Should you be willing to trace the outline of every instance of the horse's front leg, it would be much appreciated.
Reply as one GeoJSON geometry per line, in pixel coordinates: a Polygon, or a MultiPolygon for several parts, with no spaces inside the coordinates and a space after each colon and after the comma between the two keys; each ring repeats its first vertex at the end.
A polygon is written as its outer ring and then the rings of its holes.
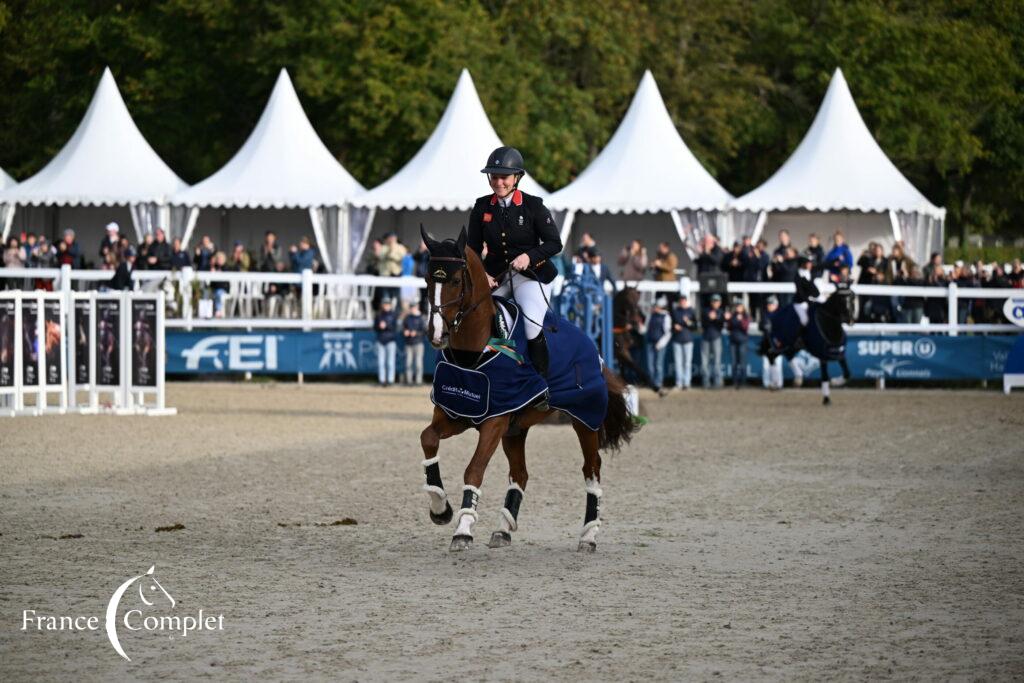
{"type": "Polygon", "coordinates": [[[442,525],[448,524],[452,519],[453,511],[448,501],[440,475],[438,451],[440,440],[462,433],[469,427],[468,423],[454,421],[440,408],[435,407],[431,423],[421,434],[421,444],[424,454],[423,464],[426,480],[423,489],[428,495],[430,502],[430,518],[435,524],[442,525]]]}
{"type": "Polygon", "coordinates": [[[498,521],[498,529],[492,533],[488,548],[508,547],[512,539],[511,533],[518,530],[518,516],[528,479],[525,454],[525,443],[530,427],[543,421],[551,411],[543,411],[531,408],[517,415],[513,424],[515,433],[506,433],[502,438],[502,445],[509,463],[509,483],[498,521]]]}
{"type": "Polygon", "coordinates": [[[456,530],[450,546],[450,551],[462,551],[471,547],[473,539],[472,527],[479,518],[477,509],[484,472],[502,437],[507,430],[510,419],[509,414],[485,420],[479,427],[479,437],[477,447],[464,475],[463,497],[461,506],[456,515],[456,530]]]}
{"type": "Polygon", "coordinates": [[[821,383],[821,390],[823,398],[823,405],[831,405],[830,392],[830,378],[828,368],[828,359],[822,358],[820,363],[821,383]]]}

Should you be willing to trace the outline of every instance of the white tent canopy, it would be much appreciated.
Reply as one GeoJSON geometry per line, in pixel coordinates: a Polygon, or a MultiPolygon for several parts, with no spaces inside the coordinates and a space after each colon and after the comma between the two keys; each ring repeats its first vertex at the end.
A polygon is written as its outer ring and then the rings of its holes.
{"type": "Polygon", "coordinates": [[[184,243],[191,236],[200,208],[213,207],[232,209],[308,209],[319,248],[329,271],[338,256],[339,234],[339,208],[364,189],[331,154],[319,137],[305,114],[287,71],[282,68],[266,106],[254,130],[244,144],[228,163],[210,177],[173,197],[170,203],[191,208],[184,243]]]}
{"type": "MultiPolygon", "coordinates": [[[[818,212],[848,214],[874,213],[882,228],[881,239],[903,239],[916,259],[926,258],[928,251],[941,244],[941,227],[946,211],[930,203],[901,173],[878,145],[860,115],[841,69],[836,69],[822,104],[809,130],[797,148],[781,168],[761,186],[734,201],[731,208],[741,212],[786,212],[791,219],[797,213],[818,212]]],[[[854,248],[862,247],[871,236],[866,233],[847,237],[854,248]]],[[[777,227],[788,227],[776,219],[777,227]]]]}
{"type": "Polygon", "coordinates": [[[3,238],[7,237],[16,206],[131,206],[137,234],[140,238],[160,210],[165,208],[168,197],[187,186],[159,157],[144,138],[134,123],[122,98],[110,70],[106,68],[84,117],[72,137],[52,160],[35,175],[12,187],[0,192],[0,204],[6,205],[3,238]]]}
{"type": "MultiPolygon", "coordinates": [[[[562,224],[563,243],[567,240],[577,213],[669,214],[681,243],[691,249],[705,232],[717,232],[716,219],[732,197],[704,168],[682,139],[665,105],[653,75],[649,70],[644,73],[626,114],[609,142],[588,167],[569,185],[551,195],[547,203],[554,209],[562,209],[568,212],[562,224]]],[[[665,224],[649,241],[664,239],[669,224],[665,224]]],[[[593,226],[609,222],[592,218],[587,231],[594,232],[593,226]]],[[[624,232],[621,219],[615,232],[624,232]]],[[[635,237],[634,230],[629,230],[629,237],[635,237]]],[[[628,236],[620,234],[621,242],[628,236]]],[[[649,227],[657,225],[648,220],[649,227]]]]}
{"type": "Polygon", "coordinates": [[[0,190],[4,190],[14,186],[18,183],[8,174],[0,167],[0,190]]]}
{"type": "MultiPolygon", "coordinates": [[[[379,210],[469,212],[476,198],[487,192],[486,179],[480,172],[489,153],[503,144],[489,121],[469,72],[463,68],[443,116],[431,135],[413,158],[390,179],[373,189],[353,199],[352,204],[361,209],[353,212],[353,251],[352,266],[358,263],[370,234],[375,213],[379,210]]],[[[518,187],[530,194],[546,196],[548,192],[526,174],[518,187]]]]}

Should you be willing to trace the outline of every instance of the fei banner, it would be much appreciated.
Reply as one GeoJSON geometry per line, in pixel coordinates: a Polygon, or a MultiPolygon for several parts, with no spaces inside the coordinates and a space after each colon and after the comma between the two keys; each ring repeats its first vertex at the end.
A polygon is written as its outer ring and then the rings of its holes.
{"type": "MultiPolygon", "coordinates": [[[[268,331],[257,333],[226,331],[166,331],[167,355],[166,372],[175,374],[251,372],[257,374],[329,374],[376,375],[378,366],[375,334],[371,330],[351,331],[282,332],[268,331]]],[[[424,369],[431,372],[436,362],[433,347],[425,343],[424,369]]],[[[404,354],[399,353],[397,359],[400,370],[404,354]]]]}
{"type": "MultiPolygon", "coordinates": [[[[375,375],[377,370],[376,338],[372,331],[268,331],[256,333],[210,330],[186,332],[169,330],[166,334],[167,356],[166,372],[177,374],[229,373],[280,374],[375,375]]],[[[867,336],[850,335],[847,344],[847,357],[854,379],[875,379],[928,381],[1000,379],[1016,336],[960,336],[956,337],[919,335],[867,336]]],[[[760,341],[759,337],[751,337],[747,357],[748,377],[758,378],[761,371],[761,360],[755,351],[760,341]]],[[[435,351],[425,342],[424,367],[429,375],[436,362],[435,351]]],[[[724,341],[723,363],[726,377],[731,376],[727,336],[724,341]]],[[[699,371],[699,338],[694,346],[694,370],[699,371]]],[[[672,374],[672,352],[666,353],[667,376],[672,374]]],[[[400,371],[404,354],[399,340],[398,366],[400,371]]],[[[832,364],[832,376],[839,376],[839,367],[832,364]]],[[[642,363],[643,352],[634,355],[642,363]]],[[[783,364],[789,376],[788,363],[783,364]]]]}

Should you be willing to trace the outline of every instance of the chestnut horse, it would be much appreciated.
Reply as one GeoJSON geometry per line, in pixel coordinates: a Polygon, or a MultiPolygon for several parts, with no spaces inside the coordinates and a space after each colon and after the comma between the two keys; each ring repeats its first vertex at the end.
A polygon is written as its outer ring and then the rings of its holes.
{"type": "MultiPolygon", "coordinates": [[[[430,498],[430,518],[435,524],[446,525],[456,516],[456,527],[450,547],[450,551],[462,551],[472,547],[474,525],[478,520],[477,507],[485,470],[500,441],[509,463],[509,484],[496,528],[487,544],[492,549],[510,545],[528,478],[525,454],[525,444],[529,429],[557,411],[542,400],[508,413],[487,418],[477,424],[471,420],[453,416],[435,404],[431,423],[421,434],[426,482],[424,489],[430,498]],[[479,437],[474,453],[464,473],[461,507],[454,514],[440,476],[438,449],[441,440],[460,434],[470,428],[478,429],[479,437]]],[[[421,227],[421,233],[430,255],[426,279],[429,308],[428,337],[434,349],[449,349],[449,356],[460,367],[473,368],[479,363],[488,347],[497,310],[482,262],[474,250],[466,246],[466,230],[462,230],[457,240],[437,241],[421,227]]],[[[624,399],[625,382],[604,367],[601,373],[608,392],[608,405],[602,425],[595,431],[573,416],[572,423],[583,453],[583,472],[586,496],[586,511],[578,545],[578,551],[593,552],[596,548],[596,536],[600,526],[601,464],[600,449],[617,448],[629,441],[636,427],[624,399]]]]}

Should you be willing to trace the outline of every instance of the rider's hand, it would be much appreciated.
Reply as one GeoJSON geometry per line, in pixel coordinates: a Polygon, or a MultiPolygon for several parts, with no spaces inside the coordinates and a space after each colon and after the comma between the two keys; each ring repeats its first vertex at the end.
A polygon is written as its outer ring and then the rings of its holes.
{"type": "Polygon", "coordinates": [[[529,267],[530,263],[530,257],[526,254],[521,254],[512,261],[510,265],[514,270],[521,271],[529,267]]]}
{"type": "Polygon", "coordinates": [[[498,284],[496,280],[489,274],[487,274],[487,279],[489,288],[494,289],[498,287],[498,284]]]}

